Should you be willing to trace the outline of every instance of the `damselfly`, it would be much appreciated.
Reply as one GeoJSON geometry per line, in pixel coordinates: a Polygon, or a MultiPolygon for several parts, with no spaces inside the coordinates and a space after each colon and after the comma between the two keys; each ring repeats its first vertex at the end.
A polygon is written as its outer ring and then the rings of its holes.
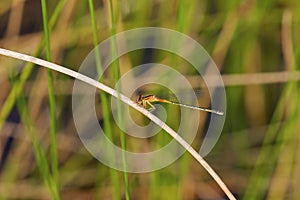
{"type": "Polygon", "coordinates": [[[135,102],[146,109],[148,104],[152,109],[155,109],[155,107],[152,103],[158,102],[172,104],[188,108],[199,110],[212,113],[219,115],[223,115],[224,113],[221,111],[210,109],[207,108],[190,105],[185,104],[161,98],[158,97],[154,95],[146,95],[148,96],[139,95],[137,101],[135,102]]]}

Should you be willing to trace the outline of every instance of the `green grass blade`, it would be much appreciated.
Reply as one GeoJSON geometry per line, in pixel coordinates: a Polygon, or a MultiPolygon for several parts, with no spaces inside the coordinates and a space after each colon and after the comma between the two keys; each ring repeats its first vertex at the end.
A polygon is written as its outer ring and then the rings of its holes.
{"type": "MultiPolygon", "coordinates": [[[[55,185],[52,187],[56,187],[56,192],[59,193],[59,182],[58,161],[57,144],[56,135],[56,131],[57,127],[56,120],[56,108],[54,92],[54,87],[52,70],[48,69],[47,68],[48,74],[48,93],[49,97],[50,119],[50,145],[51,165],[51,169],[55,185]]],[[[43,22],[44,38],[46,50],[46,60],[51,61],[50,39],[49,27],[48,22],[48,18],[46,0],[41,0],[43,22]]]]}
{"type": "MultiPolygon", "coordinates": [[[[124,175],[125,190],[125,194],[126,200],[130,199],[129,191],[128,174],[126,171],[127,167],[126,154],[125,152],[126,148],[126,144],[125,135],[123,131],[124,123],[123,119],[122,118],[122,104],[119,97],[118,97],[117,102],[117,114],[118,120],[120,124],[120,134],[121,146],[124,151],[122,151],[122,158],[124,170],[123,176],[124,175]]],[[[115,4],[116,3],[114,6],[112,0],[110,0],[109,3],[110,14],[111,28],[111,35],[115,35],[116,33],[117,19],[117,12],[114,11],[118,9],[118,5],[116,0],[115,4]]],[[[120,71],[119,67],[120,67],[118,59],[117,59],[115,63],[115,65],[113,65],[113,70],[115,81],[116,82],[118,82],[120,78],[120,71]]],[[[117,54],[117,43],[114,38],[112,41],[113,44],[111,44],[112,49],[111,54],[112,52],[112,57],[117,54]]],[[[118,84],[116,89],[119,93],[121,87],[121,86],[122,85],[118,84]]]]}
{"type": "MultiPolygon", "coordinates": [[[[12,88],[7,98],[3,104],[0,111],[0,130],[1,130],[6,119],[15,104],[19,105],[19,110],[20,108],[20,103],[16,101],[21,94],[25,83],[31,74],[35,64],[27,62],[24,67],[20,75],[20,79],[13,82],[12,88]]],[[[42,174],[45,184],[48,186],[49,190],[53,191],[53,195],[53,199],[57,199],[60,197],[56,194],[54,194],[53,187],[49,186],[57,183],[48,177],[51,172],[47,172],[48,165],[43,163],[47,161],[43,160],[45,154],[39,146],[34,134],[36,134],[32,130],[31,124],[29,120],[26,122],[28,129],[31,134],[31,139],[34,145],[34,152],[37,159],[37,164],[42,174]]],[[[54,26],[66,2],[65,0],[61,0],[57,5],[51,18],[49,26],[51,30],[54,26]]],[[[36,56],[40,54],[42,50],[43,44],[43,38],[42,38],[34,54],[36,56]]],[[[11,174],[10,177],[12,181],[18,174],[11,174]]],[[[24,120],[23,121],[27,118],[23,116],[24,120]]]]}
{"type": "MultiPolygon", "coordinates": [[[[99,77],[99,81],[102,82],[104,81],[102,76],[103,72],[99,53],[99,48],[98,50],[97,46],[99,42],[97,28],[96,17],[94,11],[94,7],[93,0],[89,0],[89,6],[91,18],[92,27],[93,31],[93,38],[96,55],[96,59],[97,71],[100,76],[99,77]]],[[[107,135],[110,140],[113,141],[113,134],[112,134],[110,113],[107,106],[108,104],[108,98],[106,94],[100,90],[101,109],[102,107],[104,126],[104,131],[107,135]]],[[[114,169],[110,169],[111,181],[112,181],[113,189],[114,189],[112,193],[113,199],[119,199],[121,198],[119,181],[118,179],[118,175],[114,169]]],[[[111,155],[110,157],[112,158],[111,162],[115,162],[115,158],[114,156],[115,154],[113,149],[108,150],[108,151],[111,155]]]]}
{"type": "MultiPolygon", "coordinates": [[[[33,147],[33,149],[36,161],[37,166],[42,176],[43,180],[49,191],[52,199],[59,199],[59,195],[56,189],[56,181],[52,178],[49,167],[45,152],[40,144],[35,128],[28,109],[27,103],[24,96],[22,92],[21,92],[16,96],[17,100],[16,103],[18,111],[19,111],[21,119],[26,129],[33,147]]],[[[13,80],[14,82],[17,80],[13,80]]]]}

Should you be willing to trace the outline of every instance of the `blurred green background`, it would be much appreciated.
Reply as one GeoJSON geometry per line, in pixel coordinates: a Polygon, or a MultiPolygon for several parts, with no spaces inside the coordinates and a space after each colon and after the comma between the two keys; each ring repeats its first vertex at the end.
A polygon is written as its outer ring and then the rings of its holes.
{"type": "MultiPolygon", "coordinates": [[[[202,45],[212,57],[221,72],[226,87],[227,103],[227,112],[225,124],[221,137],[213,150],[205,159],[216,171],[234,195],[239,199],[300,199],[300,141],[298,136],[300,131],[299,84],[300,4],[299,0],[268,0],[264,1],[252,0],[214,0],[210,1],[198,0],[142,1],[126,0],[105,0],[101,1],[83,0],[26,0],[8,0],[0,2],[0,47],[45,59],[77,71],[83,60],[96,44],[104,40],[113,34],[134,28],[151,26],[169,28],[183,33],[191,37],[202,45]]],[[[221,199],[226,197],[219,187],[203,168],[187,153],[170,166],[154,172],[142,174],[125,173],[113,170],[100,163],[88,153],[80,141],[75,129],[72,114],[71,97],[74,80],[64,75],[13,59],[0,56],[0,199],[221,199]]],[[[138,151],[154,150],[157,141],[161,146],[171,138],[163,131],[154,139],[140,140],[123,135],[114,123],[106,103],[100,103],[111,100],[108,95],[100,94],[97,109],[99,120],[110,134],[111,139],[120,146],[126,145],[129,150],[138,151]]],[[[141,55],[145,52],[135,52],[130,56],[122,58],[110,69],[102,81],[108,84],[112,84],[127,71],[143,62],[141,55]]],[[[192,146],[197,150],[201,147],[199,142],[206,127],[206,121],[204,117],[199,126],[199,132],[192,146]]],[[[157,52],[151,61],[170,65],[169,55],[157,52]]],[[[200,74],[187,70],[185,75],[196,89],[199,85],[193,84],[200,74]]],[[[203,88],[203,98],[198,101],[200,105],[209,105],[207,94],[203,88]]],[[[172,127],[177,127],[177,119],[168,118],[167,122],[172,127]]],[[[178,60],[177,68],[183,61],[178,60]]],[[[148,122],[141,117],[143,124],[148,122]]]]}

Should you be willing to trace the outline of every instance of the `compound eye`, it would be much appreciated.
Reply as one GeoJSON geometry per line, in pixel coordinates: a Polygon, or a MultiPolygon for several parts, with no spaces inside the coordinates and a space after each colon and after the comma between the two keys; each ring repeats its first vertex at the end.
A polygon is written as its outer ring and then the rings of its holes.
{"type": "Polygon", "coordinates": [[[142,100],[143,100],[143,96],[141,95],[139,95],[136,101],[136,103],[141,104],[142,100]]]}

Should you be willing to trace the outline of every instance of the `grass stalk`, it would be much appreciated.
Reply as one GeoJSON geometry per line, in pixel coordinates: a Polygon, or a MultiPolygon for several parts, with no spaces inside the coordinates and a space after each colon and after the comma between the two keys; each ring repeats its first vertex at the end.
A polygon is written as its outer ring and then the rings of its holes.
{"type": "MultiPolygon", "coordinates": [[[[48,91],[49,99],[50,121],[50,147],[51,167],[52,175],[54,180],[54,184],[55,192],[59,194],[59,181],[58,162],[57,144],[56,135],[56,131],[57,127],[56,120],[56,106],[54,92],[53,74],[52,70],[48,69],[47,68],[48,78],[48,91]]],[[[51,60],[50,37],[48,19],[46,0],[41,0],[42,11],[43,21],[43,25],[44,37],[46,53],[46,59],[51,62],[51,60]]],[[[59,198],[60,195],[55,195],[59,198]]]]}
{"type": "MultiPolygon", "coordinates": [[[[116,88],[118,93],[117,106],[117,117],[119,122],[120,128],[120,136],[121,146],[123,150],[122,153],[122,159],[124,170],[123,174],[124,178],[125,192],[125,196],[126,200],[130,200],[129,185],[127,169],[126,150],[126,140],[124,131],[124,122],[123,117],[122,104],[120,100],[120,92],[121,86],[119,83],[116,88]]],[[[111,35],[115,35],[117,33],[116,31],[118,11],[118,4],[116,0],[113,5],[113,0],[109,0],[110,21],[111,23],[111,35]],[[115,9],[117,10],[115,13],[115,9]]],[[[119,82],[120,76],[120,68],[119,61],[118,59],[112,64],[115,83],[119,82]]],[[[114,36],[111,42],[111,51],[112,57],[116,57],[115,56],[118,52],[117,42],[116,41],[114,36]]]]}
{"type": "Polygon", "coordinates": [[[52,199],[59,199],[59,194],[57,190],[56,182],[51,175],[49,167],[49,164],[46,158],[46,154],[41,145],[40,144],[39,140],[38,135],[34,127],[32,119],[31,119],[27,104],[24,96],[22,92],[20,92],[16,97],[17,99],[16,104],[22,121],[26,129],[32,144],[37,166],[42,176],[44,182],[50,193],[52,199]]]}
{"type": "MultiPolygon", "coordinates": [[[[99,80],[100,82],[104,82],[103,73],[100,55],[98,47],[99,40],[98,37],[97,25],[96,18],[94,10],[94,5],[93,0],[89,0],[89,8],[91,17],[91,21],[93,33],[93,38],[95,50],[95,55],[97,71],[99,76],[99,80]]],[[[108,109],[108,98],[106,94],[104,92],[100,91],[100,95],[101,105],[103,115],[104,127],[104,131],[107,135],[110,140],[113,141],[113,136],[110,122],[111,118],[110,117],[110,113],[108,109]]],[[[110,167],[109,172],[110,170],[111,181],[113,186],[113,190],[112,195],[115,200],[121,198],[120,193],[120,188],[118,179],[118,175],[116,171],[110,167]]],[[[115,162],[115,158],[114,149],[111,149],[107,151],[111,153],[111,162],[115,162]]]]}
{"type": "MultiPolygon", "coordinates": [[[[280,123],[273,127],[270,127],[264,139],[263,145],[259,155],[253,171],[248,185],[245,194],[244,199],[260,199],[264,197],[267,191],[267,189],[272,177],[272,173],[275,168],[278,159],[280,154],[281,148],[288,139],[289,137],[282,134],[289,134],[290,130],[290,125],[289,121],[294,120],[295,113],[292,115],[287,117],[286,122],[280,123]],[[280,135],[276,134],[281,130],[283,130],[280,135]],[[271,144],[275,142],[275,145],[271,145],[271,144]]],[[[271,123],[275,123],[279,121],[284,117],[287,106],[286,105],[290,106],[296,103],[289,102],[289,99],[299,99],[294,96],[294,92],[297,87],[297,83],[292,80],[294,73],[296,69],[295,60],[295,56],[293,51],[291,31],[291,23],[286,21],[286,13],[284,13],[282,23],[282,38],[284,46],[283,51],[285,58],[286,67],[290,72],[290,80],[286,83],[277,107],[272,118],[271,123]]],[[[291,21],[291,18],[287,19],[291,21]]]]}

